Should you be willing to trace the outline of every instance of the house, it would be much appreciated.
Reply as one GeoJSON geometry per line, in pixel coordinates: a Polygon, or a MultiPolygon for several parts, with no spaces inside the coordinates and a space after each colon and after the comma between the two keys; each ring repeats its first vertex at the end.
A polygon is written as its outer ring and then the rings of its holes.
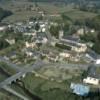
{"type": "Polygon", "coordinates": [[[87,48],[86,44],[82,44],[79,46],[80,45],[72,46],[72,50],[78,52],[79,53],[84,52],[88,49],[87,48]]]}
{"type": "Polygon", "coordinates": [[[30,48],[28,47],[33,48],[37,45],[33,42],[31,43],[29,43],[29,42],[25,42],[25,43],[26,48],[30,48]]]}
{"type": "Polygon", "coordinates": [[[30,48],[26,48],[28,49],[24,49],[23,51],[27,56],[28,57],[34,57],[32,58],[36,59],[38,58],[38,54],[40,54],[30,48]]]}
{"type": "Polygon", "coordinates": [[[77,30],[77,34],[80,35],[84,35],[85,32],[83,28],[81,28],[77,30]]]}
{"type": "Polygon", "coordinates": [[[92,77],[88,77],[84,79],[83,82],[86,83],[95,85],[99,85],[99,79],[97,79],[92,77]]]}
{"type": "Polygon", "coordinates": [[[42,52],[42,56],[48,56],[49,52],[48,50],[43,50],[42,52]]]}
{"type": "Polygon", "coordinates": [[[61,43],[72,48],[70,49],[73,51],[79,52],[77,53],[84,52],[87,50],[87,45],[84,43],[80,42],[80,41],[79,37],[71,36],[64,36],[60,39],[60,43],[61,43]]]}
{"type": "Polygon", "coordinates": [[[36,32],[29,33],[27,32],[25,33],[24,34],[24,35],[29,36],[36,36],[36,32]]]}
{"type": "Polygon", "coordinates": [[[58,53],[49,51],[50,50],[43,50],[42,55],[43,56],[47,57],[50,61],[52,61],[57,62],[59,59],[58,53]]]}
{"type": "Polygon", "coordinates": [[[83,27],[85,28],[81,28],[77,30],[77,35],[82,35],[92,33],[96,32],[95,31],[95,29],[91,29],[87,27],[83,27]]]}
{"type": "Polygon", "coordinates": [[[80,96],[87,96],[90,90],[89,86],[87,86],[80,84],[71,83],[70,88],[72,89],[73,93],[74,93],[80,96]]]}
{"type": "Polygon", "coordinates": [[[87,73],[87,77],[83,79],[83,82],[86,83],[94,85],[99,85],[100,81],[100,67],[99,67],[92,65],[90,66],[89,67],[87,73]]]}
{"type": "Polygon", "coordinates": [[[57,55],[51,54],[46,57],[51,61],[57,62],[59,58],[57,55]]]}
{"type": "Polygon", "coordinates": [[[72,55],[70,53],[66,52],[63,52],[59,53],[59,56],[64,58],[68,58],[72,55]]]}
{"type": "Polygon", "coordinates": [[[7,28],[5,26],[0,26],[0,31],[3,31],[7,28]]]}
{"type": "Polygon", "coordinates": [[[0,23],[0,32],[2,32],[4,31],[8,28],[7,24],[3,23],[0,23]]]}
{"type": "Polygon", "coordinates": [[[26,54],[28,57],[32,57],[33,53],[31,50],[27,50],[26,53],[26,54]]]}
{"type": "Polygon", "coordinates": [[[87,57],[85,58],[89,58],[88,59],[96,64],[100,64],[100,55],[91,50],[92,51],[87,52],[85,56],[87,57]]]}
{"type": "Polygon", "coordinates": [[[36,43],[40,43],[45,44],[48,42],[48,37],[47,39],[46,33],[42,32],[37,32],[36,36],[37,34],[36,39],[36,43]]]}

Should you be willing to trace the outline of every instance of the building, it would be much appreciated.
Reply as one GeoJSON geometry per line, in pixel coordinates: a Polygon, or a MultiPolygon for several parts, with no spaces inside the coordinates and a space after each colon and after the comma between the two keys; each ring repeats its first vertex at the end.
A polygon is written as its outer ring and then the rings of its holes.
{"type": "Polygon", "coordinates": [[[0,32],[4,31],[6,28],[5,26],[0,26],[0,32]]]}
{"type": "Polygon", "coordinates": [[[72,48],[70,49],[73,51],[79,52],[77,53],[84,52],[87,50],[87,45],[84,43],[80,42],[80,41],[79,37],[69,36],[63,36],[60,40],[60,44],[63,44],[72,48]]]}
{"type": "Polygon", "coordinates": [[[4,31],[8,28],[7,24],[3,23],[0,23],[0,32],[2,32],[4,31]]]}
{"type": "Polygon", "coordinates": [[[66,52],[63,52],[59,53],[59,56],[64,58],[68,58],[72,55],[70,53],[66,52]]]}
{"type": "Polygon", "coordinates": [[[59,56],[58,53],[49,51],[50,50],[43,50],[42,55],[43,56],[47,57],[50,61],[58,62],[57,61],[59,60],[59,56]]]}
{"type": "Polygon", "coordinates": [[[57,55],[51,54],[46,57],[51,61],[57,62],[59,58],[57,55]]]}
{"type": "Polygon", "coordinates": [[[91,77],[88,77],[82,80],[84,81],[82,82],[95,85],[99,85],[99,79],[91,77]]]}
{"type": "Polygon", "coordinates": [[[71,83],[70,88],[72,89],[73,93],[74,93],[80,96],[87,96],[90,90],[89,86],[85,86],[81,84],[77,84],[71,83]]]}
{"type": "Polygon", "coordinates": [[[37,34],[36,39],[36,43],[40,43],[45,44],[48,42],[48,37],[47,39],[46,33],[42,32],[37,32],[36,36],[37,34]]]}
{"type": "Polygon", "coordinates": [[[39,54],[39,53],[35,51],[30,48],[25,49],[27,48],[23,49],[22,52],[24,52],[27,56],[28,57],[33,57],[31,58],[37,59],[39,54]]]}
{"type": "Polygon", "coordinates": [[[95,63],[96,64],[100,64],[100,55],[91,50],[92,51],[87,52],[85,56],[86,56],[86,59],[87,57],[90,61],[95,63]]]}
{"type": "Polygon", "coordinates": [[[24,33],[24,35],[29,36],[36,36],[36,32],[33,32],[29,33],[24,33]]]}
{"type": "Polygon", "coordinates": [[[28,47],[32,48],[36,47],[36,44],[34,42],[30,43],[29,42],[25,42],[25,44],[26,48],[30,48],[28,47]]]}
{"type": "Polygon", "coordinates": [[[86,83],[95,85],[99,85],[100,81],[100,67],[99,67],[92,65],[90,66],[89,67],[87,73],[87,77],[83,79],[83,82],[86,83]]]}
{"type": "Polygon", "coordinates": [[[85,32],[83,28],[81,28],[77,30],[77,34],[80,35],[84,35],[85,32]]]}
{"type": "Polygon", "coordinates": [[[77,30],[77,35],[81,35],[94,33],[95,31],[95,29],[91,29],[87,27],[83,27],[85,28],[81,28],[77,30]]]}

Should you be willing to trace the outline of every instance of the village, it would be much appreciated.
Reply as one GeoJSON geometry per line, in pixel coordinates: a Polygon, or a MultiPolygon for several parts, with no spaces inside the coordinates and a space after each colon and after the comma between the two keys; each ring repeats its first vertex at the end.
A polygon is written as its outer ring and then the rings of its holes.
{"type": "Polygon", "coordinates": [[[86,74],[85,77],[82,77],[81,82],[76,83],[72,80],[70,88],[72,89],[75,94],[83,96],[89,94],[91,85],[96,86],[96,88],[100,87],[100,77],[99,79],[100,73],[100,55],[95,52],[90,48],[94,45],[93,44],[92,42],[85,42],[80,39],[80,35],[82,35],[89,32],[91,33],[95,33],[95,29],[82,28],[78,28],[76,32],[72,35],[64,35],[64,31],[60,30],[58,34],[58,38],[57,38],[53,36],[52,35],[49,30],[52,25],[56,26],[59,23],[55,22],[46,20],[38,20],[32,19],[34,20],[23,22],[19,22],[11,24],[7,23],[8,24],[1,24],[0,27],[0,37],[3,37],[8,46],[7,49],[4,50],[0,52],[0,56],[5,60],[10,61],[10,62],[19,66],[32,65],[36,60],[40,59],[45,62],[54,64],[56,64],[51,67],[44,67],[37,71],[42,75],[35,74],[37,75],[35,76],[44,76],[42,77],[52,81],[55,80],[59,82],[61,82],[67,79],[68,78],[73,77],[74,79],[74,75],[77,74],[79,77],[81,72],[81,75],[83,71],[80,70],[85,70],[86,74]],[[76,73],[72,73],[70,72],[73,71],[80,71],[76,73]],[[69,71],[69,75],[68,72],[66,75],[66,71],[69,71]],[[53,73],[52,70],[56,70],[53,73]],[[62,72],[63,70],[63,74],[61,74],[62,72]]]}

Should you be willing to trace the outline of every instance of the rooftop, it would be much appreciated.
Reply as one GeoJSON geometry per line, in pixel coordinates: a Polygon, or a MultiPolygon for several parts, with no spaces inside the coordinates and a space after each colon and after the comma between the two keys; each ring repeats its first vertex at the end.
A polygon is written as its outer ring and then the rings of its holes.
{"type": "Polygon", "coordinates": [[[81,96],[86,96],[89,92],[90,88],[87,86],[85,86],[81,84],[77,84],[71,83],[70,89],[71,88],[73,90],[73,94],[74,93],[81,96]]]}
{"type": "Polygon", "coordinates": [[[74,43],[67,41],[60,40],[62,41],[59,41],[65,45],[74,46],[80,48],[80,46],[73,42],[74,43]]]}
{"type": "Polygon", "coordinates": [[[70,41],[79,42],[80,38],[79,40],[79,37],[73,36],[63,36],[63,39],[70,40],[70,41]]]}
{"type": "Polygon", "coordinates": [[[90,51],[89,53],[88,51],[88,55],[90,55],[93,59],[97,59],[98,57],[98,56],[94,51],[90,51]]]}
{"type": "Polygon", "coordinates": [[[88,76],[91,77],[100,79],[100,67],[98,66],[99,67],[92,65],[90,65],[88,69],[88,76]]]}

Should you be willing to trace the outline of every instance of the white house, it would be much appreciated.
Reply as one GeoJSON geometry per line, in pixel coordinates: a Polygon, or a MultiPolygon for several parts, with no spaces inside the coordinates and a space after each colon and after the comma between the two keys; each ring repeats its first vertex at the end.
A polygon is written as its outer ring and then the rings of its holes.
{"type": "Polygon", "coordinates": [[[25,44],[26,48],[30,48],[29,47],[33,48],[37,45],[33,42],[31,43],[28,42],[25,42],[25,44]]]}
{"type": "Polygon", "coordinates": [[[97,59],[95,63],[98,64],[100,64],[100,58],[98,59],[97,59]]]}
{"type": "Polygon", "coordinates": [[[72,50],[78,52],[78,53],[83,52],[84,52],[88,49],[87,48],[86,44],[82,44],[78,47],[76,46],[72,46],[72,50]]]}
{"type": "Polygon", "coordinates": [[[4,31],[7,27],[5,26],[0,26],[0,31],[4,31]]]}
{"type": "Polygon", "coordinates": [[[82,80],[84,81],[82,82],[95,85],[99,85],[99,79],[91,77],[88,77],[82,80]]]}
{"type": "Polygon", "coordinates": [[[59,56],[62,57],[66,58],[70,57],[70,54],[66,52],[59,53],[59,56]]]}
{"type": "Polygon", "coordinates": [[[30,57],[34,54],[30,51],[26,51],[26,55],[30,57]]]}
{"type": "Polygon", "coordinates": [[[84,35],[84,29],[82,28],[78,30],[77,33],[79,35],[84,35]]]}
{"type": "Polygon", "coordinates": [[[24,33],[24,35],[31,36],[36,36],[36,32],[32,32],[34,33],[24,33]]]}
{"type": "Polygon", "coordinates": [[[83,82],[86,83],[95,85],[99,85],[100,81],[100,67],[94,65],[90,65],[87,71],[88,73],[87,72],[87,77],[83,79],[83,82]]]}

